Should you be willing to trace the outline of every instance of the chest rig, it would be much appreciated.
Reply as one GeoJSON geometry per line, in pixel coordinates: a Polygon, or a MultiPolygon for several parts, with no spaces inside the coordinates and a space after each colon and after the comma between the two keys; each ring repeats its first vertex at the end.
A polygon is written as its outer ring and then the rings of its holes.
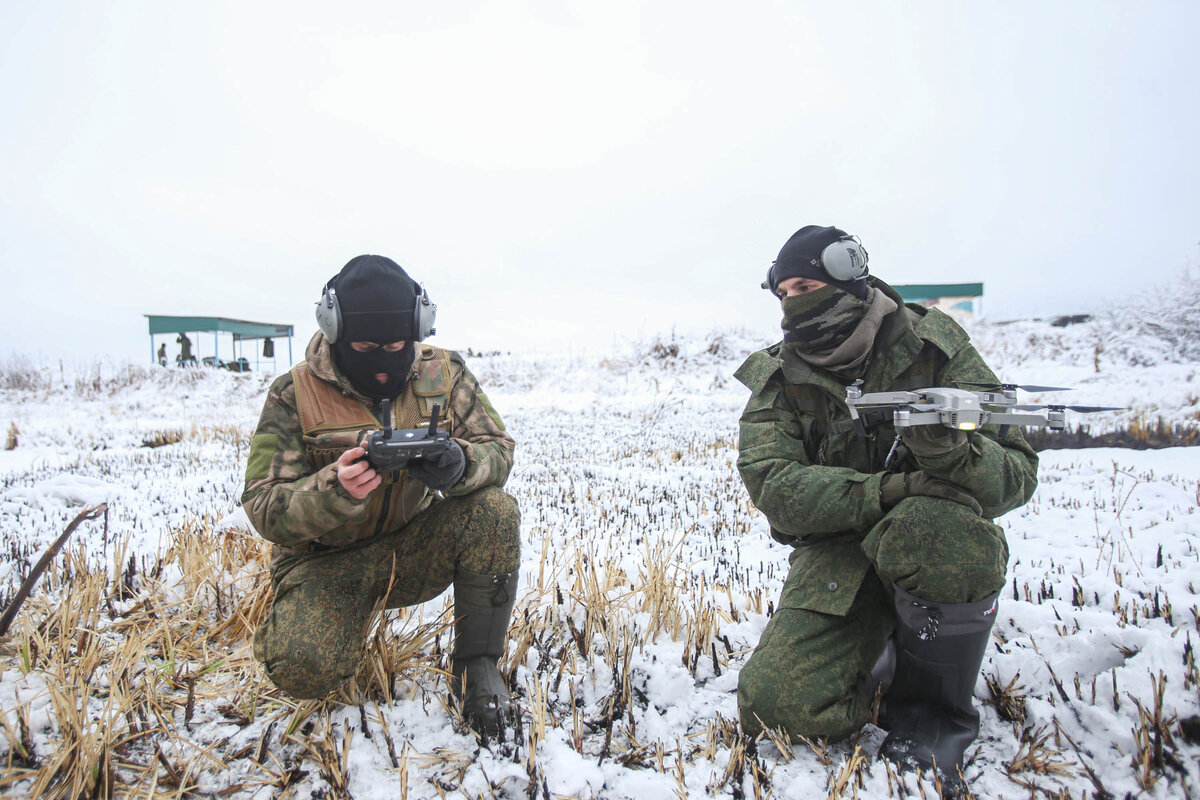
{"type": "MultiPolygon", "coordinates": [[[[381,430],[382,426],[370,407],[357,397],[313,375],[304,361],[291,370],[306,453],[313,465],[318,469],[336,460],[341,453],[357,444],[359,431],[367,430],[381,430]]],[[[450,359],[447,351],[429,346],[423,346],[420,360],[414,366],[414,375],[407,388],[392,403],[392,428],[414,428],[430,420],[434,403],[441,406],[444,427],[453,431],[453,418],[447,403],[451,378],[450,359]]]]}
{"type": "MultiPolygon", "coordinates": [[[[358,445],[364,431],[382,430],[383,426],[371,408],[363,400],[314,375],[304,361],[291,370],[306,457],[314,471],[332,464],[346,451],[358,445]]],[[[405,469],[383,475],[383,485],[367,497],[367,513],[361,522],[344,526],[321,537],[320,544],[333,546],[342,545],[402,527],[431,501],[425,484],[411,479],[405,469]]],[[[407,387],[391,404],[392,428],[416,428],[429,423],[434,403],[442,408],[440,426],[453,434],[456,421],[448,403],[452,379],[449,351],[424,345],[407,387]]]]}

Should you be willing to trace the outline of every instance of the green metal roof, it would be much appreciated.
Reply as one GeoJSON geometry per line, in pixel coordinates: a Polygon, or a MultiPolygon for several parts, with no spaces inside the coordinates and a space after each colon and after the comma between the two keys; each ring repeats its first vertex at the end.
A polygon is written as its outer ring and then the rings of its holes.
{"type": "Polygon", "coordinates": [[[235,339],[289,337],[293,335],[293,326],[280,324],[256,322],[217,317],[161,316],[147,314],[150,334],[218,331],[232,333],[235,339]]]}
{"type": "Polygon", "coordinates": [[[983,283],[963,283],[959,284],[923,284],[893,285],[893,287],[905,301],[916,301],[950,297],[979,297],[983,295],[983,283]]]}

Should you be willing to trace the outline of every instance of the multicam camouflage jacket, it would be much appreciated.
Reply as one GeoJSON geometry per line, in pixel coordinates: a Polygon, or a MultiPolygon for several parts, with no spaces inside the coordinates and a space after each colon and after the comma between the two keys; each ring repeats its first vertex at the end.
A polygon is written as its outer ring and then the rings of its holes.
{"type": "MultiPolygon", "coordinates": [[[[859,437],[848,415],[845,381],[824,370],[814,368],[779,344],[751,355],[734,375],[753,392],[740,419],[738,469],[755,506],[767,516],[773,538],[797,548],[793,556],[816,577],[801,606],[826,613],[845,614],[870,566],[860,546],[863,536],[886,515],[879,498],[885,459],[896,435],[890,420],[859,437]]],[[[941,311],[906,305],[892,288],[872,277],[872,285],[888,294],[901,308],[884,319],[863,377],[863,392],[897,391],[938,386],[956,386],[961,382],[997,383],[996,379],[959,325],[941,311]]],[[[921,467],[933,476],[951,482],[976,497],[988,517],[996,517],[1029,501],[1036,487],[1037,456],[1016,427],[1003,431],[991,424],[970,435],[969,444],[933,459],[923,458],[921,467]]]]}
{"type": "MultiPolygon", "coordinates": [[[[315,545],[339,546],[399,529],[434,500],[429,489],[403,470],[385,475],[383,484],[363,499],[354,499],[337,481],[335,460],[359,441],[361,430],[380,429],[378,405],[357,393],[333,362],[330,344],[318,332],[307,347],[306,361],[276,379],[270,388],[250,448],[242,503],[253,526],[263,537],[279,545],[278,553],[305,551],[315,545]]],[[[451,496],[464,495],[489,485],[503,486],[512,467],[515,442],[459,354],[422,344],[406,389],[393,403],[393,427],[415,427],[428,422],[435,400],[444,407],[442,424],[463,449],[467,464],[461,481],[444,493],[451,496]]]]}

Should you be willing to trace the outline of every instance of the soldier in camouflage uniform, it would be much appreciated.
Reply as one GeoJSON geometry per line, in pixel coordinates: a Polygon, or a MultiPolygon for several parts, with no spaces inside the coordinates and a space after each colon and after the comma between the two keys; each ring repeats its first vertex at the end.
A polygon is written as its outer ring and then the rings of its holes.
{"type": "Polygon", "coordinates": [[[185,332],[180,332],[176,340],[181,346],[181,350],[176,360],[180,364],[194,364],[196,360],[192,352],[192,344],[190,339],[185,332]]]}
{"type": "Polygon", "coordinates": [[[420,343],[432,330],[434,308],[424,291],[392,260],[378,256],[359,256],[327,284],[318,307],[319,331],[307,346],[306,360],[273,382],[251,443],[242,503],[257,532],[274,544],[271,571],[274,599],[268,617],[255,633],[254,652],[275,684],[297,698],[317,698],[336,690],[355,674],[368,630],[378,610],[423,603],[454,585],[456,630],[451,672],[466,717],[477,730],[495,733],[509,713],[509,693],[497,669],[517,588],[519,514],[515,500],[501,489],[511,469],[515,442],[459,354],[420,343]],[[381,405],[390,400],[393,429],[427,426],[436,403],[453,444],[441,458],[410,462],[404,470],[379,475],[363,458],[365,433],[382,429],[381,405]]]}
{"type": "Polygon", "coordinates": [[[750,356],[735,374],[753,393],[741,416],[738,468],[755,506],[767,516],[773,538],[792,547],[789,573],[776,611],[739,677],[738,700],[743,730],[755,735],[766,726],[805,736],[845,737],[869,721],[877,690],[883,693],[878,722],[890,731],[879,754],[902,764],[929,768],[935,761],[945,778],[956,782],[965,748],[977,736],[979,716],[971,700],[1005,578],[1008,550],[1003,532],[991,519],[1026,503],[1035,491],[1037,458],[1017,429],[988,426],[968,434],[937,425],[905,428],[890,470],[884,464],[897,436],[890,418],[878,420],[861,436],[849,418],[845,386],[861,378],[863,393],[997,381],[960,327],[941,311],[906,304],[890,286],[867,273],[865,249],[837,227],[807,226],[790,237],[762,285],[782,298],[784,341],[750,356]]]}

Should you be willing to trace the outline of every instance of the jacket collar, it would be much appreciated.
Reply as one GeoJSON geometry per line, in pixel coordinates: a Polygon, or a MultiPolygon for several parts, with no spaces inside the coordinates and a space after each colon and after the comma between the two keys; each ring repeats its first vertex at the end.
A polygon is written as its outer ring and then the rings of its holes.
{"type": "MultiPolygon", "coordinates": [[[[892,382],[912,361],[923,348],[923,340],[915,328],[920,326],[921,312],[907,306],[896,290],[877,278],[871,276],[869,283],[896,302],[897,310],[884,318],[876,335],[873,353],[864,378],[864,391],[884,391],[892,382]]],[[[785,348],[781,348],[778,358],[785,378],[789,383],[805,383],[817,385],[837,397],[844,398],[846,386],[842,379],[825,370],[815,368],[785,348]]]]}

